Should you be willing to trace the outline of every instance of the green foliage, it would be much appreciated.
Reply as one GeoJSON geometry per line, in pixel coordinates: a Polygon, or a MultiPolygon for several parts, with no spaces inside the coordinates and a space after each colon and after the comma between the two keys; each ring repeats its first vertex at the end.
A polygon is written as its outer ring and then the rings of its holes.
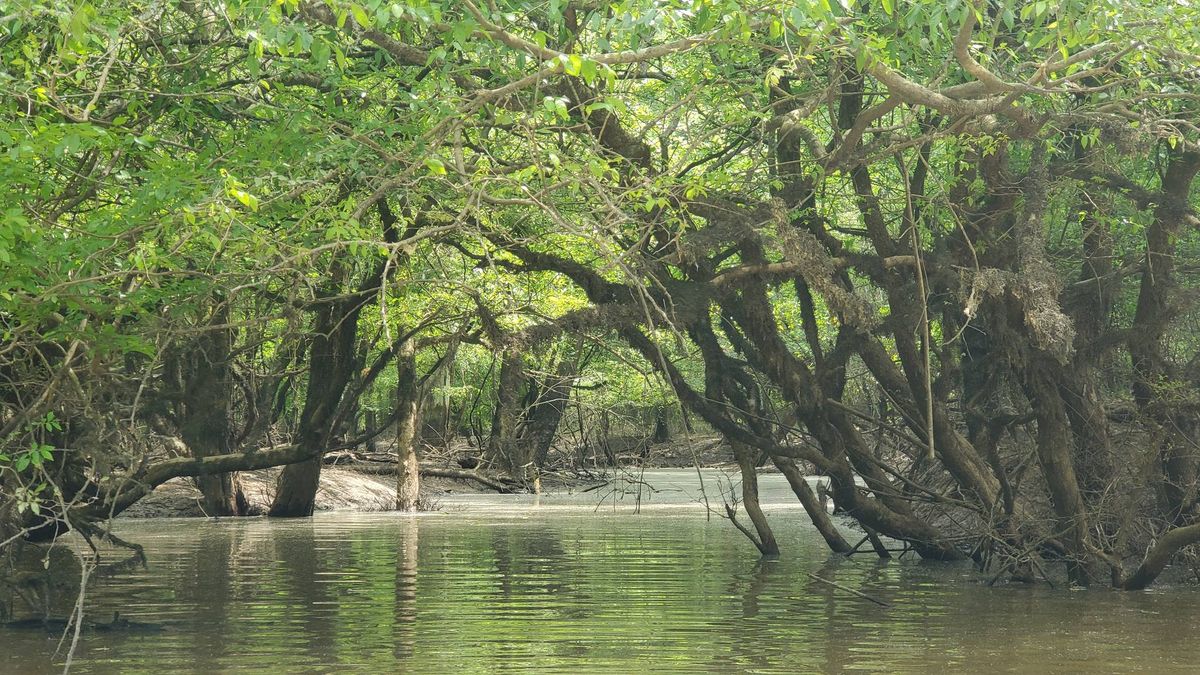
{"type": "MultiPolygon", "coordinates": [[[[26,480],[55,462],[72,466],[82,483],[140,466],[160,437],[180,430],[185,364],[205,356],[204,337],[227,330],[229,372],[231,441],[255,448],[291,431],[312,391],[346,387],[336,425],[356,410],[390,411],[398,373],[388,360],[402,336],[419,344],[418,370],[428,374],[454,345],[460,350],[430,394],[472,428],[488,428],[497,398],[499,360],[518,351],[536,376],[575,358],[581,367],[573,403],[632,417],[675,404],[664,372],[702,401],[730,405],[735,390],[762,409],[729,414],[759,434],[757,415],[775,414],[769,435],[793,442],[797,423],[779,410],[875,395],[860,350],[878,345],[875,368],[894,365],[914,402],[933,389],[958,407],[959,335],[1003,299],[1060,329],[1029,339],[1029,354],[1057,343],[1061,362],[1077,349],[1065,314],[1082,269],[1103,260],[1107,324],[1157,333],[1173,357],[1196,351],[1185,308],[1163,300],[1163,325],[1147,321],[1137,280],[1162,217],[1164,168],[1197,151],[1197,10],[1186,3],[1089,1],[975,3],[701,0],[592,2],[342,1],[11,2],[0,24],[0,338],[2,465],[20,505],[47,498],[26,480]],[[785,352],[763,359],[736,315],[760,291],[770,309],[756,317],[785,352]],[[353,321],[352,345],[321,363],[328,342],[343,338],[337,321],[353,321]],[[784,376],[777,362],[805,369],[809,379],[784,376]],[[795,402],[798,379],[816,400],[795,402]],[[863,380],[836,386],[845,372],[863,380]]],[[[1200,245],[1191,225],[1164,234],[1172,259],[1194,257],[1200,245]]],[[[1182,295],[1196,288],[1195,270],[1182,265],[1171,278],[1182,295]]],[[[1188,406],[1173,375],[1155,392],[1188,406]]],[[[1194,191],[1171,206],[1194,218],[1194,191]]],[[[1131,341],[1104,338],[1105,351],[1131,341]]]]}

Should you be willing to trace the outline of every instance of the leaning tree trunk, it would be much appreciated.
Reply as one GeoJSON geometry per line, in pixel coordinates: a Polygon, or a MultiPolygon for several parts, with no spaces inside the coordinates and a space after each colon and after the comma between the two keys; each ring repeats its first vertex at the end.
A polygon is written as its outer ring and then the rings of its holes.
{"type": "Polygon", "coordinates": [[[547,459],[568,404],[577,374],[577,363],[571,359],[564,359],[559,365],[554,374],[548,376],[539,390],[540,394],[537,400],[529,410],[526,417],[525,434],[532,451],[532,460],[537,468],[541,468],[547,459]]]}
{"type": "Polygon", "coordinates": [[[331,425],[335,421],[338,406],[356,363],[354,341],[357,323],[357,308],[347,313],[342,303],[332,303],[319,311],[310,352],[309,380],[296,440],[306,460],[286,466],[280,475],[275,496],[268,514],[277,517],[305,517],[313,515],[322,462],[321,457],[334,433],[331,425]]]}
{"type": "Polygon", "coordinates": [[[852,547],[841,535],[821,501],[814,493],[795,463],[790,458],[772,457],[774,465],[783,473],[795,495],[801,503],[813,524],[826,542],[831,551],[845,554],[851,552],[852,547]]]}
{"type": "MultiPolygon", "coordinates": [[[[311,345],[308,385],[297,440],[301,450],[309,459],[287,466],[281,474],[274,499],[269,512],[270,516],[301,517],[310,516],[314,510],[322,463],[322,457],[345,417],[343,397],[352,403],[361,392],[361,387],[347,395],[347,388],[355,374],[362,368],[364,359],[358,352],[356,342],[359,315],[365,307],[376,301],[377,292],[390,268],[386,262],[380,262],[358,285],[356,292],[336,302],[329,298],[317,308],[311,345]]],[[[398,220],[384,199],[376,203],[385,242],[394,244],[399,241],[398,220]]],[[[344,276],[345,270],[339,260],[333,276],[336,280],[344,276]]],[[[415,232],[415,226],[410,225],[404,236],[412,236],[415,232]]],[[[328,296],[342,295],[340,290],[328,290],[328,296]]]]}
{"type": "Polygon", "coordinates": [[[1066,410],[1056,382],[1052,375],[1056,370],[1045,358],[1026,366],[1023,384],[1031,405],[1035,412],[1037,424],[1036,449],[1039,462],[1048,487],[1057,521],[1056,531],[1062,533],[1067,550],[1068,573],[1073,584],[1088,585],[1097,578],[1085,504],[1076,473],[1072,456],[1073,440],[1066,410]]]}
{"type": "Polygon", "coordinates": [[[412,512],[417,510],[420,490],[419,464],[416,449],[420,424],[420,389],[417,385],[415,351],[412,338],[404,341],[397,353],[398,384],[397,389],[397,425],[396,438],[398,458],[398,472],[396,506],[399,511],[412,512]]]}
{"type": "MultiPolygon", "coordinates": [[[[757,533],[757,538],[751,538],[763,556],[779,556],[779,547],[765,515],[761,508],[755,461],[758,453],[744,444],[733,442],[733,446],[737,462],[741,473],[742,493],[742,503],[757,533]]],[[[742,530],[748,535],[748,531],[742,530]]]]}
{"type": "Polygon", "coordinates": [[[1163,176],[1152,223],[1146,230],[1146,253],[1129,347],[1134,372],[1133,395],[1139,407],[1153,423],[1163,479],[1159,489],[1164,515],[1173,525],[1184,525],[1195,521],[1200,477],[1200,467],[1194,447],[1194,432],[1198,424],[1195,413],[1180,404],[1178,391],[1186,391],[1187,387],[1165,348],[1165,339],[1172,322],[1179,316],[1179,284],[1174,275],[1179,237],[1188,213],[1192,184],[1200,170],[1200,153],[1184,152],[1173,155],[1163,176]]]}

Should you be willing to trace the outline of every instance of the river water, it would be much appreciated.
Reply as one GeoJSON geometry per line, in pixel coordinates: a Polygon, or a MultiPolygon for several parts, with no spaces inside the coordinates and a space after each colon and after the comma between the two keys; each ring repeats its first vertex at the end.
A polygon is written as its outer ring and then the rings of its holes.
{"type": "MultiPolygon", "coordinates": [[[[477,672],[1072,672],[1200,672],[1200,592],[1180,587],[1135,594],[1016,585],[992,587],[968,565],[831,556],[778,475],[762,476],[764,503],[784,552],[779,562],[759,562],[752,546],[721,517],[706,518],[707,506],[720,511],[720,472],[705,471],[703,493],[694,471],[648,471],[639,482],[575,495],[513,496],[465,495],[443,497],[440,512],[421,515],[326,513],[309,520],[274,521],[265,519],[120,521],[116,533],[145,545],[150,567],[89,584],[86,605],[97,622],[120,617],[161,626],[161,631],[84,632],[72,672],[363,672],[466,673],[477,672]],[[810,573],[887,602],[886,608],[809,577],[810,573]]],[[[0,673],[36,673],[62,670],[56,636],[0,628],[0,673]]]]}

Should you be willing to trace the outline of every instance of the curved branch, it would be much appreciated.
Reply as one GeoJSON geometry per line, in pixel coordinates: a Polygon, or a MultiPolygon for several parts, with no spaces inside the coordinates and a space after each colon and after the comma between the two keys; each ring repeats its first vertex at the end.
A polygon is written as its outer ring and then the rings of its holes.
{"type": "Polygon", "coordinates": [[[976,23],[976,16],[977,8],[973,2],[967,8],[966,15],[954,42],[954,51],[956,59],[966,72],[981,82],[988,93],[998,93],[1011,91],[1017,88],[1002,80],[977,61],[970,53],[969,47],[976,23]]]}
{"type": "Polygon", "coordinates": [[[174,478],[212,475],[269,468],[304,461],[318,456],[320,452],[314,453],[295,443],[270,449],[200,457],[176,457],[152,464],[139,474],[128,476],[120,480],[116,486],[102,492],[99,499],[88,504],[77,507],[68,514],[68,522],[84,522],[98,518],[114,517],[154,490],[158,486],[174,478]]]}
{"type": "Polygon", "coordinates": [[[1131,575],[1120,583],[1119,587],[1124,590],[1142,590],[1149,586],[1162,572],[1173,555],[1186,546],[1200,543],[1200,523],[1170,530],[1148,551],[1145,558],[1137,570],[1131,575]]]}

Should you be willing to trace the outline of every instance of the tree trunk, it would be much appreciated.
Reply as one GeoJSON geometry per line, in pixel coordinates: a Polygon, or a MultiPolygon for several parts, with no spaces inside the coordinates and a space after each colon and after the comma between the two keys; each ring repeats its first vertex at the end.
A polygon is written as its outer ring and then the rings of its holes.
{"type": "MultiPolygon", "coordinates": [[[[297,437],[300,450],[312,459],[287,466],[281,474],[269,515],[284,517],[307,517],[313,513],[323,457],[344,418],[346,403],[356,403],[361,387],[343,400],[352,377],[362,368],[364,359],[358,352],[356,341],[359,316],[363,308],[376,301],[379,289],[390,266],[381,261],[357,286],[355,293],[336,301],[329,297],[316,311],[310,350],[308,385],[297,437]]],[[[398,241],[397,219],[384,199],[376,202],[384,240],[390,244],[398,241]]],[[[334,282],[326,292],[329,296],[342,295],[340,285],[349,272],[339,259],[335,264],[332,278],[334,282]]],[[[405,236],[416,233],[411,224],[405,236]]],[[[378,361],[381,367],[387,361],[378,361]]]]}
{"type": "MultiPolygon", "coordinates": [[[[318,457],[288,465],[283,469],[276,483],[276,493],[267,514],[273,517],[307,517],[312,515],[315,508],[315,499],[318,491],[322,459],[318,457]]],[[[323,434],[316,434],[320,440],[314,439],[312,433],[300,437],[300,443],[305,448],[304,453],[308,455],[313,447],[324,447],[323,434]]]]}
{"type": "Polygon", "coordinates": [[[660,409],[655,412],[655,424],[653,436],[653,442],[657,444],[668,443],[671,438],[670,430],[666,418],[665,410],[660,409]]]}
{"type": "Polygon", "coordinates": [[[504,355],[498,380],[497,403],[489,449],[491,453],[514,479],[524,481],[526,468],[531,459],[523,453],[517,438],[517,427],[521,414],[520,408],[526,381],[524,363],[521,353],[510,351],[504,355]]]}
{"type": "Polygon", "coordinates": [[[412,512],[418,509],[420,490],[420,475],[416,447],[419,441],[418,432],[420,424],[420,394],[415,375],[416,366],[414,342],[410,339],[404,342],[397,354],[398,383],[396,401],[397,409],[396,436],[398,459],[398,469],[396,509],[405,512],[412,512]]]}
{"type": "MultiPolygon", "coordinates": [[[[230,453],[233,439],[229,410],[233,389],[229,359],[232,339],[228,324],[228,307],[222,304],[214,312],[208,328],[189,348],[178,364],[181,371],[182,400],[179,408],[181,438],[193,456],[199,458],[230,453]]],[[[216,475],[202,475],[194,479],[203,496],[203,512],[209,516],[244,515],[246,501],[234,472],[216,475]]]]}
{"type": "Polygon", "coordinates": [[[576,363],[570,359],[564,359],[559,365],[554,374],[547,377],[543,386],[539,387],[540,395],[528,411],[522,442],[528,444],[534,465],[539,468],[544,466],[571,396],[577,373],[576,363]]]}
{"type": "Polygon", "coordinates": [[[779,547],[765,515],[760,506],[757,476],[755,465],[756,452],[743,444],[734,442],[733,447],[741,474],[742,494],[742,503],[757,533],[757,539],[755,543],[763,556],[779,556],[779,547]]]}
{"type": "Polygon", "coordinates": [[[1200,524],[1188,526],[1174,529],[1164,534],[1158,541],[1147,553],[1143,561],[1137,570],[1127,578],[1120,581],[1118,587],[1124,590],[1142,590],[1149,586],[1165,568],[1171,557],[1182,548],[1200,542],[1200,524]]]}
{"type": "Polygon", "coordinates": [[[1068,572],[1072,582],[1081,585],[1089,585],[1096,577],[1086,509],[1072,459],[1073,440],[1066,410],[1056,382],[1051,376],[1056,369],[1047,358],[1039,358],[1027,366],[1023,384],[1036,415],[1037,425],[1036,448],[1040,466],[1050,491],[1057,522],[1056,531],[1063,533],[1068,551],[1068,572]]]}
{"type": "Polygon", "coordinates": [[[309,376],[304,405],[297,434],[297,442],[303,455],[312,458],[285,467],[278,480],[276,494],[267,515],[278,517],[307,517],[313,514],[322,464],[321,454],[326,450],[336,431],[330,427],[335,421],[338,406],[355,366],[355,339],[358,309],[349,310],[341,303],[332,303],[319,310],[310,351],[309,376]]]}
{"type": "Polygon", "coordinates": [[[1179,285],[1174,275],[1177,243],[1189,206],[1188,202],[1192,183],[1200,169],[1200,153],[1184,153],[1173,155],[1162,178],[1162,189],[1154,213],[1154,221],[1146,230],[1146,258],[1140,286],[1129,349],[1135,375],[1132,390],[1136,403],[1158,427],[1159,445],[1158,450],[1163,479],[1159,489],[1164,515],[1171,523],[1181,525],[1193,519],[1197,498],[1197,481],[1200,476],[1200,466],[1193,445],[1193,432],[1198,425],[1195,412],[1180,409],[1177,390],[1187,390],[1164,346],[1166,331],[1180,312],[1177,297],[1179,285]]]}
{"type": "Polygon", "coordinates": [[[825,540],[831,551],[838,553],[848,553],[853,549],[850,545],[842,536],[821,502],[814,493],[792,459],[773,457],[774,464],[783,473],[797,498],[801,503],[813,524],[825,540]]]}

